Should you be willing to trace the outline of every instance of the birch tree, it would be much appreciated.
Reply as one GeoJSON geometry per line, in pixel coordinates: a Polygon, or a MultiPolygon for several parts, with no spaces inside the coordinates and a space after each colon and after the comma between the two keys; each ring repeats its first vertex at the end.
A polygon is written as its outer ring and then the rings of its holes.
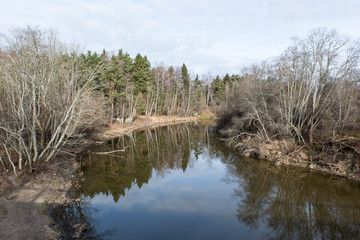
{"type": "Polygon", "coordinates": [[[97,71],[88,72],[80,69],[80,61],[73,49],[61,42],[53,31],[44,31],[37,28],[28,27],[23,29],[14,29],[11,36],[2,36],[3,43],[0,59],[0,86],[2,94],[0,104],[0,152],[5,160],[10,163],[15,173],[26,166],[31,172],[38,162],[47,162],[62,149],[69,139],[74,138],[79,133],[79,129],[83,129],[92,124],[94,120],[95,112],[102,111],[95,106],[101,106],[101,99],[91,91],[90,84],[97,71]]]}

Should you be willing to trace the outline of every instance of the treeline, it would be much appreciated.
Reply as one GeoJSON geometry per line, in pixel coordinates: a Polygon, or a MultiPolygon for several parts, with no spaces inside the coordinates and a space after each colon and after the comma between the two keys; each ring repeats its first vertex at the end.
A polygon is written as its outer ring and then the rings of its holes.
{"type": "MultiPolygon", "coordinates": [[[[24,29],[14,29],[10,36],[2,35],[0,50],[0,164],[4,169],[23,170],[26,166],[30,171],[40,162],[47,162],[67,145],[73,143],[89,129],[116,121],[123,123],[133,121],[137,114],[145,115],[190,116],[200,114],[205,108],[220,114],[219,129],[245,152],[254,150],[254,143],[262,143],[280,139],[291,139],[294,145],[309,146],[320,140],[334,146],[345,133],[359,130],[360,114],[359,66],[360,56],[359,43],[332,31],[321,29],[313,30],[306,39],[295,39],[293,44],[279,57],[270,62],[257,64],[245,69],[238,75],[217,76],[213,79],[210,75],[200,80],[198,75],[192,77],[184,63],[180,66],[152,66],[148,58],[139,53],[133,58],[121,49],[116,55],[105,51],[101,53],[91,52],[83,53],[76,48],[59,40],[58,36],[52,31],[29,27],[24,29]]],[[[360,151],[355,145],[346,143],[358,155],[360,151]]]]}
{"type": "Polygon", "coordinates": [[[104,50],[101,54],[89,52],[83,53],[76,47],[60,41],[58,36],[53,31],[29,27],[14,29],[9,36],[1,35],[0,58],[0,165],[4,169],[12,169],[15,173],[19,170],[26,168],[32,171],[38,163],[47,162],[66,146],[73,143],[87,131],[99,125],[111,123],[115,120],[122,123],[133,121],[138,113],[149,117],[153,115],[182,116],[197,115],[203,109],[219,105],[223,97],[219,92],[221,81],[201,81],[198,76],[191,77],[185,64],[180,67],[159,65],[152,67],[148,58],[138,53],[134,59],[127,53],[120,49],[117,54],[108,53],[104,50]]]}
{"type": "Polygon", "coordinates": [[[136,55],[135,59],[132,59],[129,54],[120,49],[117,55],[109,54],[104,50],[102,54],[93,53],[89,52],[80,56],[86,69],[95,69],[101,66],[101,69],[95,77],[93,85],[95,89],[104,95],[110,110],[110,119],[117,119],[121,121],[128,119],[132,119],[138,114],[145,115],[149,117],[153,115],[166,115],[170,116],[175,115],[187,116],[192,115],[194,111],[200,111],[203,94],[203,87],[202,82],[198,80],[191,80],[185,63],[180,67],[173,67],[157,66],[152,68],[150,63],[146,56],[139,54],[136,55]],[[195,102],[200,104],[192,104],[195,102]]]}
{"type": "Polygon", "coordinates": [[[352,171],[359,171],[360,143],[359,137],[360,125],[360,73],[359,69],[360,53],[360,42],[352,40],[348,37],[339,35],[335,30],[315,29],[304,39],[294,39],[293,43],[283,54],[271,61],[254,65],[243,70],[240,80],[234,88],[227,100],[230,103],[220,118],[218,128],[225,135],[244,153],[253,153],[261,157],[269,157],[272,150],[280,155],[274,158],[278,161],[282,153],[288,156],[286,162],[296,158],[304,147],[309,150],[307,155],[298,160],[325,161],[333,163],[347,162],[346,167],[352,171]],[[315,158],[317,150],[321,153],[315,158]],[[269,143],[274,143],[273,149],[269,143]],[[329,150],[329,155],[323,153],[329,150]],[[312,151],[314,158],[310,157],[312,151]]]}
{"type": "Polygon", "coordinates": [[[116,55],[109,53],[104,50],[101,54],[89,52],[86,54],[81,54],[80,58],[85,69],[96,69],[101,67],[101,71],[97,72],[93,84],[95,90],[101,93],[105,98],[110,111],[109,118],[124,121],[134,119],[137,113],[149,117],[153,115],[182,116],[188,116],[196,114],[207,108],[214,109],[230,96],[230,85],[239,79],[238,75],[229,76],[227,73],[223,79],[218,76],[213,80],[209,75],[206,80],[200,80],[198,75],[192,78],[185,63],[181,66],[167,66],[161,65],[153,67],[147,58],[139,53],[133,60],[129,54],[120,49],[116,55]]]}

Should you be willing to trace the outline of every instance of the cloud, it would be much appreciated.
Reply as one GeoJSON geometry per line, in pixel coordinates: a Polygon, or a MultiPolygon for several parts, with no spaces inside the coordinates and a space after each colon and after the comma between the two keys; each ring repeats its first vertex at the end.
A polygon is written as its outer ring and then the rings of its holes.
{"type": "Polygon", "coordinates": [[[223,75],[227,72],[234,73],[240,72],[241,67],[248,64],[277,56],[288,46],[291,37],[298,35],[303,36],[312,28],[321,27],[335,28],[341,33],[349,34],[355,37],[360,37],[356,23],[360,21],[358,10],[360,6],[360,2],[347,0],[342,1],[328,0],[311,1],[307,0],[296,0],[292,1],[274,0],[234,1],[230,0],[218,1],[213,0],[201,1],[185,0],[181,1],[169,0],[139,0],[135,1],[127,0],[110,0],[106,1],[94,0],[65,0],[61,1],[31,0],[3,0],[0,18],[0,32],[6,32],[13,26],[39,25],[40,27],[57,29],[61,37],[67,41],[76,41],[84,45],[87,50],[100,51],[104,48],[116,52],[121,48],[128,52],[134,57],[137,53],[146,54],[152,63],[163,62],[167,65],[180,65],[185,62],[189,69],[200,74],[210,73],[223,75]]]}
{"type": "Polygon", "coordinates": [[[122,212],[134,210],[140,206],[149,212],[154,212],[169,211],[185,213],[220,214],[227,212],[234,213],[237,199],[229,198],[238,183],[231,183],[225,184],[221,180],[225,171],[225,165],[218,159],[214,159],[211,167],[204,158],[195,162],[196,168],[188,168],[185,174],[180,170],[172,170],[166,174],[166,178],[153,176],[150,180],[148,184],[143,185],[140,190],[135,183],[131,189],[126,191],[125,197],[119,199],[119,202],[114,203],[111,196],[109,198],[101,193],[91,200],[91,204],[96,208],[107,209],[110,211],[116,210],[122,212]],[[215,204],[218,208],[212,208],[215,204]]]}

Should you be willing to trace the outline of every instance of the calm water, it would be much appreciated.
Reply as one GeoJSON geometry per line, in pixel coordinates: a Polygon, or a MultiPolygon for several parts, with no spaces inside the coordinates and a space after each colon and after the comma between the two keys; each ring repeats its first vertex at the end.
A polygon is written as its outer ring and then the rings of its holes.
{"type": "Polygon", "coordinates": [[[93,147],[90,154],[83,154],[81,172],[83,180],[77,196],[85,198],[85,202],[74,204],[57,212],[54,217],[64,224],[68,219],[81,223],[85,222],[90,226],[83,237],[105,239],[294,239],[360,239],[360,189],[359,184],[342,179],[310,172],[304,169],[277,167],[267,162],[239,157],[218,140],[208,127],[200,124],[172,126],[136,133],[93,147]]]}

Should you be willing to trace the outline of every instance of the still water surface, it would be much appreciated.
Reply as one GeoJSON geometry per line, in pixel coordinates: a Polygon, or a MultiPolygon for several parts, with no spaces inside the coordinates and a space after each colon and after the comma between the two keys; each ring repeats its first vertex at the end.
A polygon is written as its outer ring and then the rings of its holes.
{"type": "Polygon", "coordinates": [[[305,169],[286,167],[277,167],[268,162],[240,157],[218,140],[206,125],[192,124],[166,127],[134,133],[91,148],[91,152],[82,156],[81,174],[84,179],[77,195],[86,199],[83,203],[77,203],[57,214],[62,220],[70,218],[74,221],[85,222],[90,225],[85,236],[102,239],[288,239],[358,239],[360,235],[360,189],[359,184],[342,179],[311,172],[305,169]]]}

